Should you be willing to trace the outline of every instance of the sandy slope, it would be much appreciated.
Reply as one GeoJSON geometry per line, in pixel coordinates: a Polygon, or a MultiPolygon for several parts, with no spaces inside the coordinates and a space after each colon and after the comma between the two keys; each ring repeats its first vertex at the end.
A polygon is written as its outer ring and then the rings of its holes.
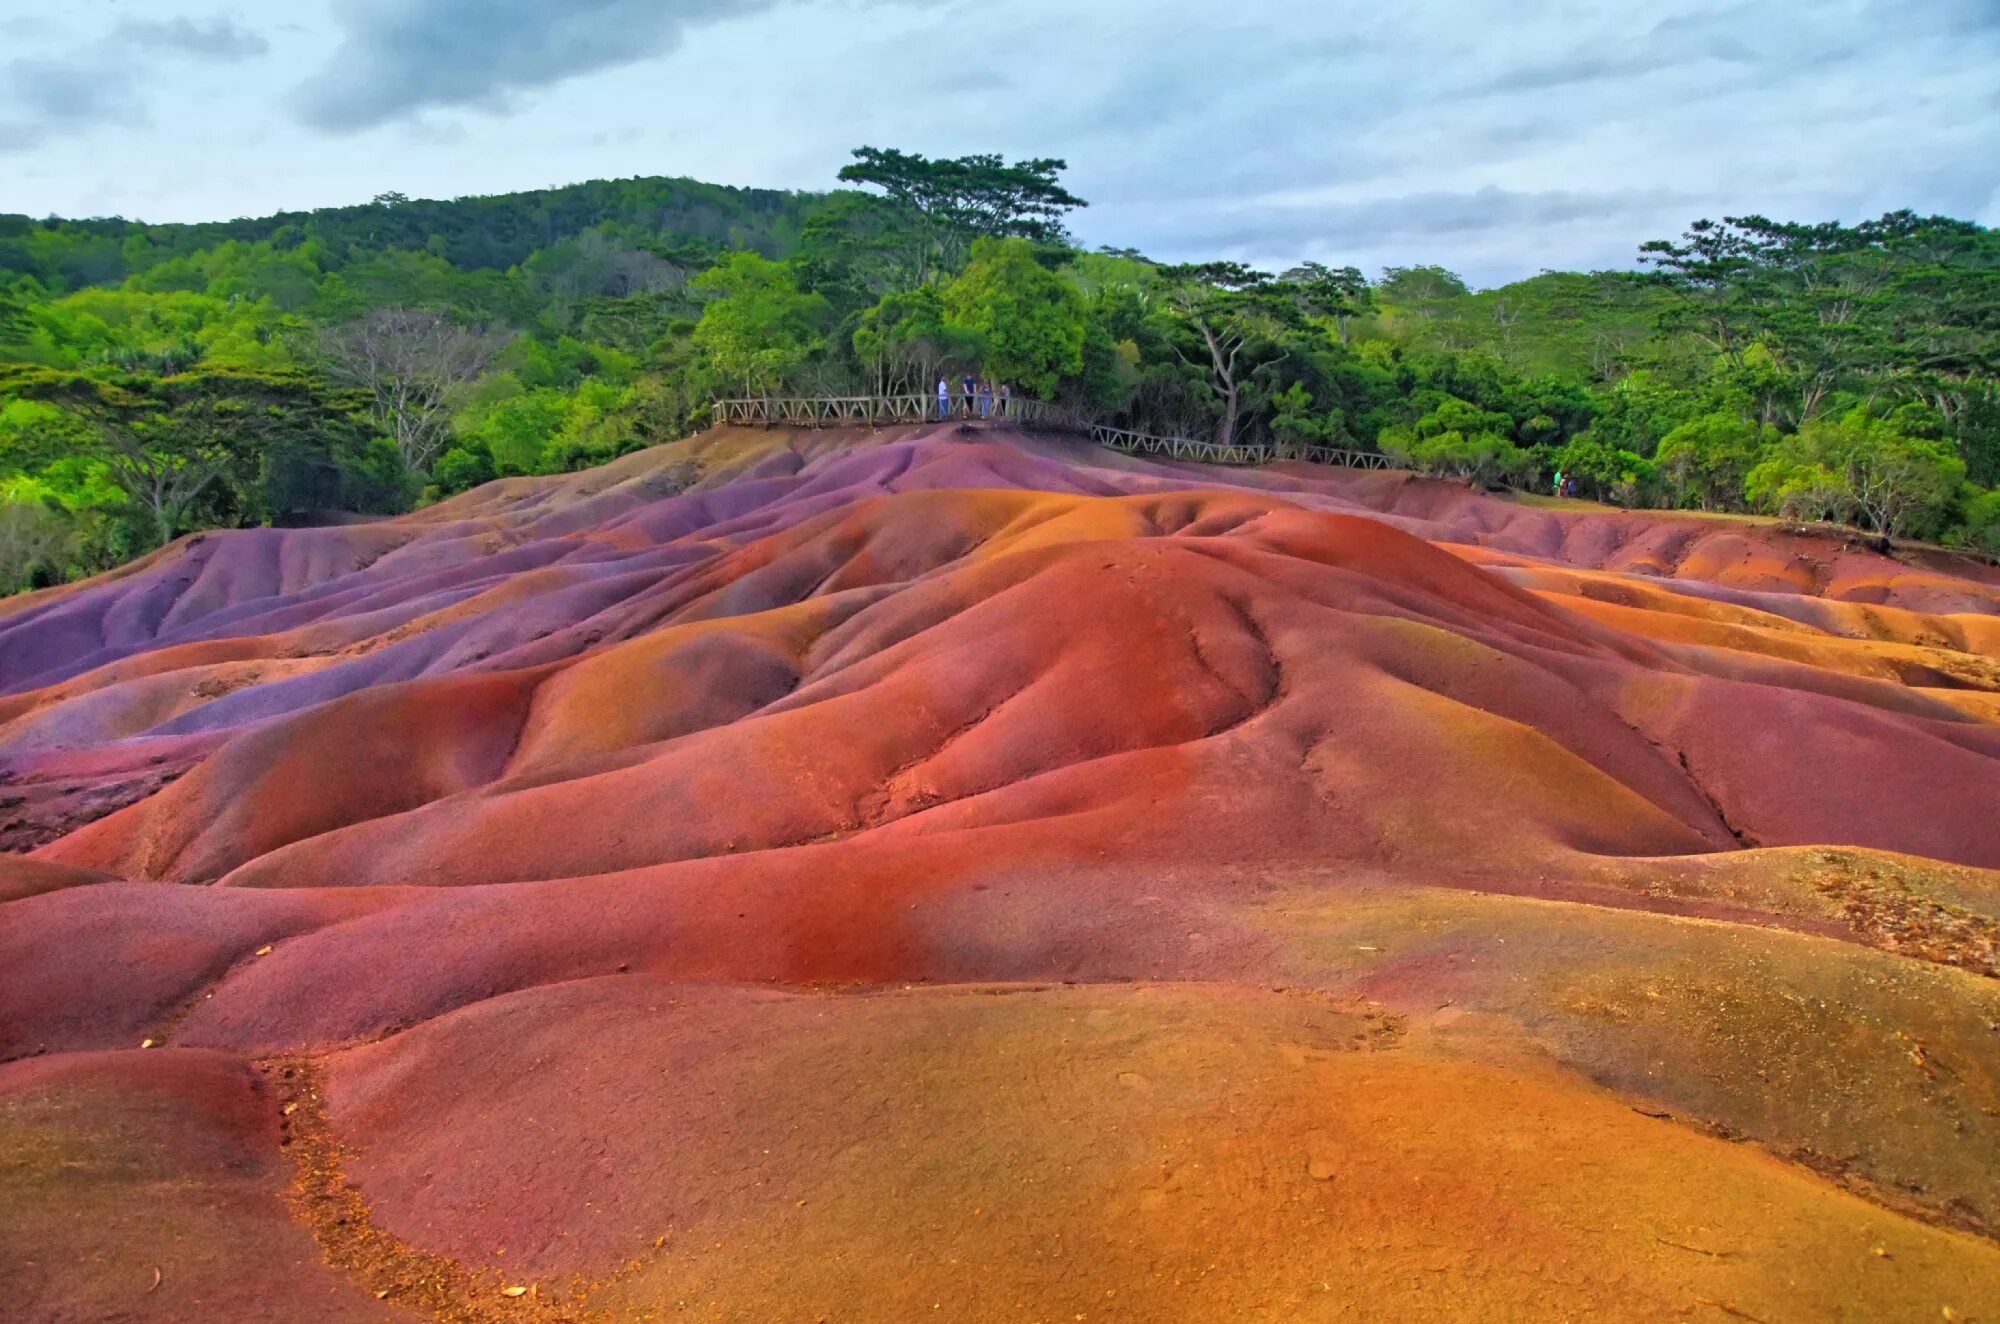
{"type": "Polygon", "coordinates": [[[1522,505],[1404,476],[1283,466],[1254,474],[1143,462],[1059,440],[944,426],[873,435],[722,431],[562,479],[505,481],[404,519],[336,529],[206,534],[106,580],[13,601],[0,616],[1,832],[0,1034],[1,1216],[34,1232],[0,1249],[0,1273],[36,1319],[191,1318],[283,1300],[298,1318],[809,1319],[1978,1318],[2000,1290],[2000,586],[1976,567],[1913,563],[1755,523],[1522,505]]]}

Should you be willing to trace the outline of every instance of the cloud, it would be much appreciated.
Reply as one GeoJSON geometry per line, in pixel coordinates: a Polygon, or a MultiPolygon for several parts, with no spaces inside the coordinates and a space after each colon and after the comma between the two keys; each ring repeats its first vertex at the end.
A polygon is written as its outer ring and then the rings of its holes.
{"type": "Polygon", "coordinates": [[[0,153],[30,150],[55,138],[107,124],[137,126],[146,120],[145,90],[159,71],[158,59],[175,56],[226,63],[255,58],[269,50],[264,38],[223,16],[201,22],[183,18],[163,22],[124,20],[104,36],[57,55],[15,57],[0,66],[0,153]]]}
{"type": "Polygon", "coordinates": [[[46,16],[24,14],[0,18],[0,35],[16,41],[40,39],[49,36],[59,30],[46,16]]]}
{"type": "MultiPolygon", "coordinates": [[[[1297,5],[1283,22],[1259,7],[1254,25],[1190,0],[1153,0],[1145,27],[1114,31],[1114,14],[1074,38],[1103,68],[1069,67],[1080,96],[1048,97],[1026,112],[1074,165],[1071,185],[1094,204],[1074,225],[1086,241],[1133,245],[1167,260],[1219,255],[1276,266],[1307,257],[1362,265],[1440,261],[1481,282],[1509,279],[1545,266],[1631,265],[1639,241],[1679,231],[1698,215],[1765,214],[1855,220],[1901,205],[1966,214],[1984,204],[2000,139],[1991,74],[2000,64],[2000,9],[1990,0],[1757,0],[1659,0],[1649,7],[1531,6],[1501,17],[1469,0],[1408,0],[1401,6],[1297,5]]],[[[1063,24],[1084,25],[1049,6],[1018,39],[1026,46],[1060,52],[1063,24]]]]}
{"type": "Polygon", "coordinates": [[[98,58],[37,60],[25,57],[9,63],[7,79],[17,103],[24,107],[33,119],[81,125],[136,120],[144,111],[130,80],[116,76],[117,71],[98,58]]]}
{"type": "Polygon", "coordinates": [[[1473,276],[1485,275],[1484,258],[1490,253],[1512,254],[1517,262],[1536,253],[1549,252],[1552,265],[1628,265],[1639,240],[1675,230],[1692,200],[1668,189],[1519,191],[1489,186],[1465,191],[1431,190],[1397,195],[1348,198],[1256,197],[1201,207],[1182,207],[1166,217],[1116,216],[1117,227],[1128,231],[1145,226],[1147,252],[1223,256],[1279,269],[1305,257],[1369,267],[1422,261],[1474,266],[1473,276]]]}
{"type": "Polygon", "coordinates": [[[346,35],[328,64],[294,91],[293,108],[307,126],[337,132],[357,132],[431,108],[506,109],[518,94],[670,52],[689,28],[766,7],[768,0],[412,0],[345,0],[337,15],[346,35]]]}
{"type": "Polygon", "coordinates": [[[214,61],[231,62],[253,58],[268,53],[270,44],[262,35],[238,25],[233,19],[217,16],[204,23],[182,18],[165,21],[128,20],[120,23],[111,35],[110,42],[120,49],[136,52],[176,52],[214,61]]]}

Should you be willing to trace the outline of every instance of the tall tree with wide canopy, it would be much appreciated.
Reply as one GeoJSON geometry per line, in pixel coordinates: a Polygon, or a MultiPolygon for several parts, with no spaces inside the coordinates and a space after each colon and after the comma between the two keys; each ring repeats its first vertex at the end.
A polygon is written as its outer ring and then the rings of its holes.
{"type": "Polygon", "coordinates": [[[1375,291],[1357,267],[1330,268],[1320,263],[1309,261],[1284,273],[1279,279],[1294,288],[1309,315],[1332,320],[1341,343],[1348,344],[1350,324],[1354,318],[1373,312],[1376,306],[1375,291]]]}
{"type": "Polygon", "coordinates": [[[274,446],[293,441],[325,448],[335,438],[356,432],[360,398],[331,395],[306,374],[200,370],[164,377],[104,377],[45,369],[24,369],[0,376],[0,396],[51,403],[65,410],[67,425],[46,432],[50,448],[89,453],[104,464],[110,478],[134,505],[148,513],[160,544],[181,532],[188,512],[219,480],[249,477],[274,446]]]}
{"type": "Polygon", "coordinates": [[[996,153],[935,160],[895,149],[855,148],[855,161],[841,169],[838,177],[845,182],[875,186],[912,218],[916,281],[928,281],[934,266],[953,272],[964,263],[976,238],[1017,238],[1052,244],[1067,242],[1063,219],[1070,210],[1088,205],[1063,187],[1057,177],[1068,165],[1062,159],[1040,158],[1007,163],[996,153]]]}
{"type": "Polygon", "coordinates": [[[1215,438],[1219,444],[1233,445],[1241,422],[1248,365],[1244,352],[1260,340],[1269,339],[1281,326],[1297,318],[1297,306],[1286,287],[1266,273],[1239,263],[1227,261],[1162,267],[1158,273],[1167,283],[1166,302],[1197,347],[1191,352],[1177,343],[1176,350],[1190,363],[1205,367],[1221,410],[1215,438]]]}

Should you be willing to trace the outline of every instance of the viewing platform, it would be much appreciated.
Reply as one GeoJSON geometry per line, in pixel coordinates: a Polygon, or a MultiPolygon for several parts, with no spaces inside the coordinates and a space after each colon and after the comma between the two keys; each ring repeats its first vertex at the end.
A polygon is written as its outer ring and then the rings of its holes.
{"type": "Polygon", "coordinates": [[[948,412],[941,412],[935,395],[911,394],[874,396],[715,399],[712,404],[712,421],[717,425],[815,428],[892,426],[954,421],[1003,422],[1025,427],[1076,433],[1111,449],[1134,455],[1235,466],[1255,466],[1288,459],[1363,469],[1393,468],[1390,457],[1379,452],[1337,447],[1275,443],[1221,443],[1205,439],[1150,434],[1093,421],[1077,411],[1024,397],[978,398],[969,412],[963,395],[950,396],[948,412]]]}

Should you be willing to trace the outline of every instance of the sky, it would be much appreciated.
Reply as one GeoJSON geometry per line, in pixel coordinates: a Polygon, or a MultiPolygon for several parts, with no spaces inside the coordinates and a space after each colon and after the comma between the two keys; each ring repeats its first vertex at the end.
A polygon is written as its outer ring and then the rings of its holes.
{"type": "Polygon", "coordinates": [[[1485,286],[1554,269],[1629,267],[1641,240],[1674,235],[1700,215],[1857,220],[1900,207],[2000,224],[2000,0],[1686,0],[1500,4],[1475,0],[1235,0],[311,0],[232,6],[201,0],[0,0],[0,211],[183,222],[357,202],[384,191],[445,198],[632,175],[681,175],[742,186],[828,188],[853,147],[867,144],[945,156],[976,152],[1066,159],[1068,187],[1093,204],[1071,221],[1081,242],[1131,247],[1165,261],[1228,257],[1279,269],[1305,259],[1364,268],[1438,262],[1485,286]]]}

